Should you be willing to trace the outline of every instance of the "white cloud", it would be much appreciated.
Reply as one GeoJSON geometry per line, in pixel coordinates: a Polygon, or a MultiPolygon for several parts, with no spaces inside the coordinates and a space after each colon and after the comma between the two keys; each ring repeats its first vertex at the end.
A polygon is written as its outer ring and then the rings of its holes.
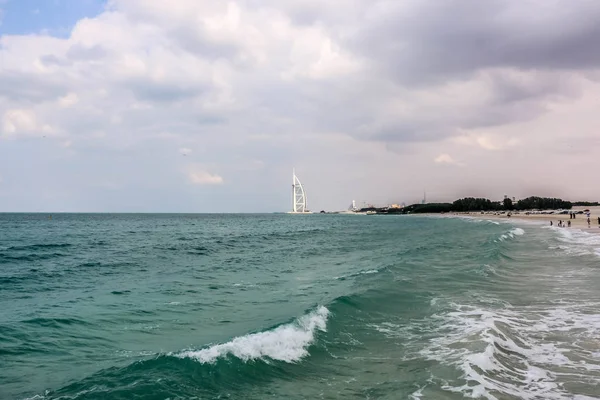
{"type": "Polygon", "coordinates": [[[19,131],[32,131],[36,129],[37,125],[35,113],[33,111],[29,110],[12,109],[5,112],[3,119],[3,130],[4,134],[9,135],[15,134],[19,131]]]}
{"type": "Polygon", "coordinates": [[[450,164],[460,166],[464,165],[463,164],[453,159],[450,155],[446,153],[441,153],[443,154],[438,155],[434,160],[435,163],[440,164],[450,164]]]}
{"type": "Polygon", "coordinates": [[[179,149],[179,152],[183,155],[187,155],[192,153],[192,149],[187,148],[183,147],[179,149]]]}
{"type": "Polygon", "coordinates": [[[79,98],[77,94],[72,92],[66,95],[59,98],[58,100],[60,107],[65,108],[71,107],[79,102],[79,98]]]}
{"type": "Polygon", "coordinates": [[[486,133],[470,133],[455,137],[451,140],[459,144],[474,146],[477,146],[483,149],[494,151],[507,149],[516,146],[520,143],[519,139],[512,137],[508,137],[486,133]]]}
{"type": "Polygon", "coordinates": [[[37,117],[34,111],[26,109],[10,109],[5,112],[3,116],[2,127],[2,136],[9,137],[15,137],[18,135],[49,135],[55,133],[54,129],[48,124],[42,124],[38,122],[37,117]]]}
{"type": "Polygon", "coordinates": [[[224,183],[223,179],[220,175],[212,174],[203,170],[193,170],[188,173],[188,177],[190,181],[194,184],[201,185],[219,185],[224,183]]]}

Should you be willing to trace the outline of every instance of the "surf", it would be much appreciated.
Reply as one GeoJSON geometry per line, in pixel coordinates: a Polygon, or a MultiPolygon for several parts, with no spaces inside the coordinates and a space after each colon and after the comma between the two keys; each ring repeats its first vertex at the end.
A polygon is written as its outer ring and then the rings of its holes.
{"type": "Polygon", "coordinates": [[[326,332],[326,323],[330,313],[326,307],[320,305],[316,310],[299,318],[292,323],[279,326],[271,330],[251,334],[235,338],[229,342],[218,344],[198,350],[189,350],[169,354],[179,358],[188,358],[203,363],[214,364],[219,358],[235,357],[243,361],[255,360],[259,359],[265,361],[273,360],[291,363],[299,361],[308,355],[308,348],[314,341],[316,332],[326,332]]]}

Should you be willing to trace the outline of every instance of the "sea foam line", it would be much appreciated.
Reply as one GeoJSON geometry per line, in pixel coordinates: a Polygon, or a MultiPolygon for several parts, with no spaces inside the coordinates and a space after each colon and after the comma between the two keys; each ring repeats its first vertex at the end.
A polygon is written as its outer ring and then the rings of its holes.
{"type": "Polygon", "coordinates": [[[326,324],[330,311],[325,307],[320,305],[317,309],[299,318],[292,323],[283,325],[271,330],[238,337],[226,343],[214,345],[200,350],[189,350],[171,355],[181,358],[190,358],[202,363],[214,363],[220,358],[224,358],[230,355],[245,361],[260,359],[264,360],[268,359],[293,363],[308,355],[308,347],[313,343],[316,331],[326,331],[326,324]]]}

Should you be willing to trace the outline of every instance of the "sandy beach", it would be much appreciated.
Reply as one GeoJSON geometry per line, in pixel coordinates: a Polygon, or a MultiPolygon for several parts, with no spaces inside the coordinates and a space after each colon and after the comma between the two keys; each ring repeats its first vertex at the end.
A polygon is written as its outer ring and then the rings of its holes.
{"type": "MultiPolygon", "coordinates": [[[[549,225],[551,220],[553,222],[553,226],[558,227],[558,224],[561,219],[566,227],[568,221],[571,221],[571,229],[579,229],[587,232],[600,234],[600,228],[598,222],[598,217],[600,217],[600,209],[599,205],[594,207],[573,207],[572,212],[588,210],[590,211],[590,227],[588,227],[586,214],[576,214],[576,219],[570,219],[569,214],[531,214],[527,215],[525,211],[516,211],[518,214],[513,213],[511,217],[508,217],[507,214],[494,214],[494,212],[488,212],[484,214],[480,212],[460,213],[460,215],[467,215],[475,217],[484,217],[490,219],[513,220],[534,221],[542,223],[544,222],[549,225]]],[[[565,229],[569,229],[567,226],[565,229]]]]}

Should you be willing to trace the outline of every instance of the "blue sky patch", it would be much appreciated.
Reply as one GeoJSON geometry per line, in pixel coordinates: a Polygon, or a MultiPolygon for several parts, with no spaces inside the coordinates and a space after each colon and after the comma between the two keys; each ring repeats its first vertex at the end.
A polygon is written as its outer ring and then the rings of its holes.
{"type": "Polygon", "coordinates": [[[1,19],[0,30],[0,35],[13,35],[34,34],[43,32],[56,37],[68,37],[74,25],[81,19],[87,17],[93,17],[101,13],[106,8],[106,0],[0,0],[1,19]]]}

